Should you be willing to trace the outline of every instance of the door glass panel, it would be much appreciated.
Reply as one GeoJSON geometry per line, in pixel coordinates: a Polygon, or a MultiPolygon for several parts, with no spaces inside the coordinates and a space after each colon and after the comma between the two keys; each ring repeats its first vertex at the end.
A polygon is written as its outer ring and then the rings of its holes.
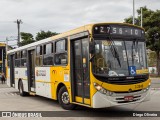
{"type": "Polygon", "coordinates": [[[89,57],[89,52],[88,54],[89,50],[89,46],[88,39],[83,39],[82,42],[82,47],[83,61],[83,69],[84,83],[84,97],[87,97],[88,98],[90,94],[90,90],[89,85],[90,84],[89,81],[89,63],[88,65],[89,57]]]}
{"type": "Polygon", "coordinates": [[[30,83],[30,87],[36,88],[35,87],[35,52],[36,51],[32,50],[28,52],[29,54],[29,62],[28,60],[29,64],[29,68],[28,66],[29,70],[29,75],[30,83]]]}
{"type": "Polygon", "coordinates": [[[83,39],[81,40],[77,40],[73,42],[73,70],[75,85],[75,95],[83,98],[89,98],[90,96],[90,89],[89,72],[89,46],[88,39],[83,39]]]}
{"type": "Polygon", "coordinates": [[[75,74],[74,77],[75,83],[76,83],[75,87],[76,89],[76,93],[75,91],[76,96],[82,96],[82,81],[83,77],[82,76],[82,71],[81,73],[82,69],[82,64],[81,57],[82,59],[81,52],[81,44],[80,40],[76,41],[74,43],[74,49],[73,47],[74,51],[74,59],[73,57],[74,61],[73,59],[74,63],[74,70],[73,70],[75,74]]]}
{"type": "Polygon", "coordinates": [[[15,67],[14,64],[15,59],[14,55],[11,55],[10,58],[11,59],[10,62],[11,62],[10,67],[10,75],[11,87],[13,87],[12,84],[15,84],[15,78],[14,74],[15,76],[14,72],[15,74],[14,67],[15,67]]]}

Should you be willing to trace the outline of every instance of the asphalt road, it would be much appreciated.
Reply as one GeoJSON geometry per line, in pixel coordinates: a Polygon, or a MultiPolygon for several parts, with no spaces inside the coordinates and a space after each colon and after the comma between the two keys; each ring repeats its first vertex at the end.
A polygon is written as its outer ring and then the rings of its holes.
{"type": "MultiPolygon", "coordinates": [[[[0,111],[51,111],[52,116],[55,114],[59,117],[56,118],[34,118],[37,119],[45,119],[43,120],[52,119],[57,119],[55,120],[62,119],[66,119],[70,120],[75,119],[88,119],[86,120],[95,119],[118,119],[116,120],[123,119],[127,119],[125,120],[131,119],[135,120],[140,119],[148,120],[153,119],[160,119],[157,117],[127,117],[128,114],[131,114],[130,111],[134,113],[134,112],[137,113],[137,111],[160,111],[160,79],[151,79],[152,81],[151,88],[152,86],[151,95],[151,100],[146,102],[134,104],[120,106],[112,107],[101,109],[92,109],[84,107],[77,107],[77,109],[73,111],[67,111],[63,109],[59,106],[58,102],[53,100],[38,96],[29,96],[23,97],[19,96],[19,92],[13,88],[9,88],[7,85],[1,84],[0,85],[0,111]],[[98,117],[102,115],[102,113],[107,115],[113,117],[98,117]],[[119,117],[117,115],[118,115],[122,114],[126,114],[126,117],[119,117]],[[66,117],[62,117],[66,115],[64,114],[68,114],[68,116],[66,117]],[[60,111],[58,112],[52,113],[54,111],[60,111]],[[73,116],[77,116],[78,117],[73,117],[73,116]],[[117,116],[118,117],[115,117],[113,116],[117,116]]],[[[7,120],[10,118],[0,118],[1,119],[7,120]]],[[[11,118],[17,120],[21,118],[11,118]]],[[[27,119],[32,120],[29,118],[24,118],[22,119],[27,119]]]]}
{"type": "Polygon", "coordinates": [[[157,89],[159,89],[160,87],[160,78],[151,78],[151,87],[157,89]]]}

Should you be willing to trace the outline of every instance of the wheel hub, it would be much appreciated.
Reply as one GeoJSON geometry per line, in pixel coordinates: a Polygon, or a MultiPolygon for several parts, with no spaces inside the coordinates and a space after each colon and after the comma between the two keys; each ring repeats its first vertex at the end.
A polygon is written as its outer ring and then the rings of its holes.
{"type": "Polygon", "coordinates": [[[68,92],[65,92],[63,93],[61,98],[63,103],[65,104],[69,104],[69,96],[68,92]]]}

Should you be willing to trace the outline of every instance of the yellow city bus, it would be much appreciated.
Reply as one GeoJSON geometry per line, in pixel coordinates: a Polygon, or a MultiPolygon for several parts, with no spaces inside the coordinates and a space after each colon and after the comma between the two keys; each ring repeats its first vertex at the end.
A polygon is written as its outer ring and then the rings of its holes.
{"type": "Polygon", "coordinates": [[[99,23],[95,24],[89,24],[61,34],[36,42],[8,51],[8,77],[7,84],[19,90],[21,97],[28,94],[33,95],[37,95],[57,100],[64,109],[74,109],[76,105],[80,105],[93,108],[101,108],[119,105],[148,101],[150,98],[150,81],[148,71],[146,52],[146,45],[144,29],[133,25],[121,23],[99,23]]]}
{"type": "Polygon", "coordinates": [[[6,74],[6,61],[5,63],[6,55],[6,44],[4,43],[0,43],[0,76],[2,73],[6,74]]]}

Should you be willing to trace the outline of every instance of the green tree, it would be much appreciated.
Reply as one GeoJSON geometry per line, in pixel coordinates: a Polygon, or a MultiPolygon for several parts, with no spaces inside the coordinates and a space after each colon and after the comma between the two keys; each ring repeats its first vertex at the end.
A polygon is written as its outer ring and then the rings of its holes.
{"type": "Polygon", "coordinates": [[[151,48],[151,50],[156,52],[157,60],[157,71],[159,76],[160,74],[160,36],[159,38],[160,32],[160,26],[159,28],[160,24],[160,10],[158,10],[154,12],[150,15],[148,22],[147,20],[146,25],[147,29],[148,27],[147,34],[147,45],[150,50],[151,48]]]}
{"type": "Polygon", "coordinates": [[[35,42],[33,38],[33,35],[30,33],[21,32],[21,38],[22,40],[19,44],[18,42],[19,46],[22,46],[35,42]]]}
{"type": "MultiPolygon", "coordinates": [[[[155,12],[149,9],[145,6],[143,8],[142,6],[143,18],[143,28],[144,26],[146,33],[150,27],[151,27],[149,23],[148,23],[150,20],[151,13],[152,14],[155,12]]],[[[141,21],[140,18],[141,20],[141,9],[140,7],[137,11],[138,15],[138,20],[141,21]]],[[[140,23],[139,21],[139,25],[140,27],[140,23]]]]}
{"type": "Polygon", "coordinates": [[[149,51],[148,54],[148,65],[151,67],[155,67],[156,63],[156,57],[157,59],[155,51],[149,51]]]}
{"type": "MultiPolygon", "coordinates": [[[[149,9],[145,6],[143,8],[142,6],[143,16],[143,27],[144,27],[146,31],[150,28],[150,24],[149,26],[148,22],[150,19],[151,14],[154,12],[155,11],[153,11],[149,9]]],[[[141,9],[140,7],[137,11],[138,15],[138,17],[135,17],[135,25],[136,25],[140,26],[141,20],[141,9]]],[[[131,16],[129,17],[124,19],[125,23],[128,23],[132,24],[133,22],[132,23],[133,19],[133,16],[131,16]]]]}
{"type": "Polygon", "coordinates": [[[45,32],[46,31],[41,31],[37,33],[36,37],[36,41],[37,41],[50,37],[58,34],[59,33],[49,31],[45,32]]]}
{"type": "MultiPolygon", "coordinates": [[[[143,27],[145,28],[146,34],[147,44],[147,48],[148,48],[153,51],[155,51],[157,58],[156,57],[157,65],[157,71],[159,76],[160,74],[160,36],[159,38],[160,32],[160,10],[153,11],[149,9],[146,6],[142,8],[143,14],[143,27]]],[[[140,15],[141,11],[140,8],[137,10],[138,16],[136,19],[138,19],[140,22],[140,15]]],[[[131,19],[129,22],[130,17],[125,19],[125,22],[130,23],[131,19]]],[[[139,24],[138,24],[136,25],[141,25],[139,24]]]]}
{"type": "MultiPolygon", "coordinates": [[[[124,19],[125,23],[129,23],[132,24],[133,22],[133,16],[128,17],[130,18],[126,18],[124,19]]],[[[135,18],[135,25],[139,25],[139,19],[137,18],[135,18]]]]}

